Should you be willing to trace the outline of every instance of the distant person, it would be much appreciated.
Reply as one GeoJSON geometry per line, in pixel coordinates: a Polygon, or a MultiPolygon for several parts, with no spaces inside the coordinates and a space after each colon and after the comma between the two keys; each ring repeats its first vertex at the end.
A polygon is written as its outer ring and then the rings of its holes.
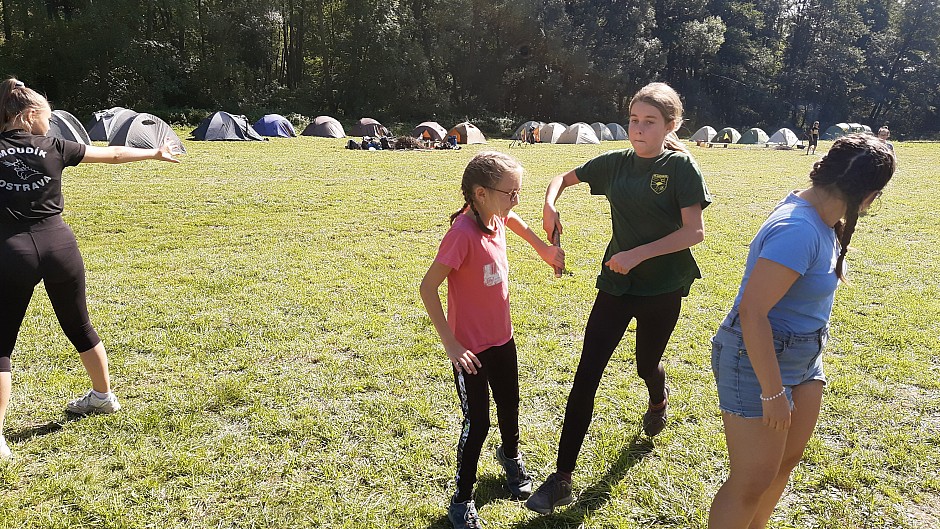
{"type": "Polygon", "coordinates": [[[778,204],[751,242],[737,299],[712,340],[712,363],[730,460],[730,474],[710,505],[709,529],[764,529],[807,445],[817,421],[826,379],[823,372],[822,354],[829,336],[829,325],[836,287],[845,277],[845,257],[859,217],[881,194],[895,170],[895,158],[885,144],[869,135],[849,135],[836,140],[827,154],[812,167],[810,188],[793,192],[778,204]]]}
{"type": "Polygon", "coordinates": [[[526,499],[531,493],[532,480],[525,468],[519,448],[519,390],[517,356],[510,316],[506,227],[516,233],[532,246],[545,262],[555,267],[564,267],[564,251],[540,239],[512,209],[519,201],[524,168],[513,157],[497,152],[482,152],[471,158],[463,174],[461,189],[465,204],[450,217],[451,226],[441,242],[437,256],[424,277],[420,287],[422,300],[452,365],[456,389],[463,415],[463,426],[457,449],[456,490],[450,501],[448,517],[455,529],[476,529],[482,527],[473,499],[478,462],[489,428],[489,387],[493,393],[501,439],[496,455],[506,474],[506,486],[514,499],[526,499]],[[439,287],[447,279],[447,314],[445,318],[439,295],[439,287]]]}
{"type": "Polygon", "coordinates": [[[815,120],[813,124],[808,131],[808,136],[807,155],[811,154],[815,154],[818,143],[819,137],[819,122],[815,120]]]}
{"type": "Polygon", "coordinates": [[[604,196],[609,203],[613,230],[596,283],[598,292],[585,329],[581,356],[567,403],[559,442],[556,469],[527,501],[526,507],[543,515],[572,501],[572,474],[593,414],[595,396],[609,361],[631,321],[636,319],[636,367],[648,393],[648,408],[642,418],[643,431],[651,437],[661,432],[667,424],[669,392],[662,357],[677,323],[683,298],[689,294],[692,283],[701,275],[690,248],[704,239],[703,209],[712,202],[700,170],[681,142],[673,134],[682,124],[682,104],[678,94],[665,83],[652,83],[639,90],[630,101],[629,136],[632,148],[608,152],[552,179],[547,188],[543,210],[543,227],[547,234],[562,230],[556,203],[563,190],[586,181],[592,194],[604,196]]]}
{"type": "Polygon", "coordinates": [[[63,168],[81,163],[121,163],[149,159],[177,162],[169,140],[160,149],[141,149],[126,147],[98,147],[47,137],[51,110],[45,97],[11,77],[0,83],[0,460],[13,457],[3,434],[3,423],[12,392],[11,358],[17,336],[36,285],[42,280],[62,330],[76,349],[92,383],[92,389],[82,397],[67,403],[67,411],[80,414],[112,413],[120,409],[119,401],[111,390],[106,350],[91,323],[87,309],[84,265],[74,234],[60,216],[63,210],[62,181],[63,168]]]}
{"type": "Polygon", "coordinates": [[[887,140],[890,138],[890,131],[886,125],[881,127],[878,131],[878,138],[885,143],[892,152],[894,151],[893,144],[887,140]]]}

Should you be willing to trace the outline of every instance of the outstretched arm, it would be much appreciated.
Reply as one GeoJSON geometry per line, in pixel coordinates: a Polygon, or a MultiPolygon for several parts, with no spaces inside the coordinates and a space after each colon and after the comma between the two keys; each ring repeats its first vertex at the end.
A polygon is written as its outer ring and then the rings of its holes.
{"type": "Polygon", "coordinates": [[[506,222],[507,227],[522,238],[532,246],[538,254],[547,264],[560,269],[564,269],[564,252],[561,248],[549,244],[542,240],[516,213],[511,211],[506,222]]]}
{"type": "Polygon", "coordinates": [[[565,173],[555,176],[550,182],[546,191],[545,202],[543,208],[543,228],[550,240],[554,231],[557,230],[559,234],[563,233],[562,226],[560,222],[558,213],[555,207],[555,203],[565,188],[575,185],[581,182],[577,177],[575,171],[572,170],[565,173]]]}
{"type": "Polygon", "coordinates": [[[704,240],[704,225],[701,204],[696,204],[681,209],[682,227],[666,236],[655,241],[615,254],[606,264],[613,271],[621,274],[625,274],[644,261],[654,257],[680,251],[695,245],[704,240]]]}
{"type": "Polygon", "coordinates": [[[88,145],[81,163],[104,163],[117,164],[152,159],[176,163],[180,162],[173,155],[180,154],[173,143],[168,139],[159,149],[147,149],[119,146],[100,147],[88,145]]]}

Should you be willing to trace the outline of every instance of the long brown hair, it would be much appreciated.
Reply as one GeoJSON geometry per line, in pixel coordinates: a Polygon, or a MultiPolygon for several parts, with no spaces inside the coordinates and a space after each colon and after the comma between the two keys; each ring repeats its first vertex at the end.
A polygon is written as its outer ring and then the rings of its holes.
{"type": "Polygon", "coordinates": [[[494,188],[504,175],[517,172],[521,174],[523,167],[516,159],[504,153],[493,151],[483,151],[474,156],[469,162],[464,171],[461,183],[461,189],[465,202],[463,206],[450,217],[450,224],[469,207],[474,214],[477,224],[484,233],[490,235],[494,233],[483,221],[474,202],[473,193],[476,187],[494,188]]]}
{"type": "Polygon", "coordinates": [[[856,228],[862,202],[874,192],[881,191],[890,180],[896,168],[896,159],[885,143],[869,135],[858,134],[845,136],[837,140],[826,155],[814,165],[810,177],[813,186],[840,197],[847,203],[846,217],[835,224],[834,228],[840,243],[841,249],[836,265],[836,273],[840,280],[845,281],[843,269],[845,257],[852,237],[856,228]]]}
{"type": "Polygon", "coordinates": [[[647,85],[640,89],[632,98],[629,106],[631,109],[636,102],[642,102],[656,107],[660,112],[666,123],[674,122],[673,131],[668,134],[664,141],[664,148],[689,154],[688,150],[681,142],[675,132],[683,123],[683,106],[678,93],[666,83],[655,82],[647,85]]]}
{"type": "Polygon", "coordinates": [[[0,82],[0,132],[21,127],[31,128],[31,124],[26,121],[23,112],[32,109],[37,109],[49,108],[49,104],[45,97],[27,86],[22,82],[12,77],[0,82]]]}

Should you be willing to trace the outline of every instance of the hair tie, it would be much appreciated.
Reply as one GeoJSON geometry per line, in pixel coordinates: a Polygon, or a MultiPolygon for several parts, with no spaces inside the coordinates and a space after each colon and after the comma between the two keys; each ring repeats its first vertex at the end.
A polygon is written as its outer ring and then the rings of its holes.
{"type": "Polygon", "coordinates": [[[21,81],[17,80],[15,81],[14,82],[14,86],[17,88],[23,88],[25,87],[25,83],[21,81]]]}

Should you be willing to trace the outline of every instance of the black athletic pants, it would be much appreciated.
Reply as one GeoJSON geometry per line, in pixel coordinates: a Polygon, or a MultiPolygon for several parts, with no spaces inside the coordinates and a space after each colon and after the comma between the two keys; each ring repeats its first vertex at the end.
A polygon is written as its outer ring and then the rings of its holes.
{"type": "Polygon", "coordinates": [[[464,418],[457,453],[456,495],[458,502],[470,499],[476,479],[478,462],[490,425],[488,387],[492,391],[497,410],[497,418],[504,452],[510,457],[517,454],[519,441],[519,392],[517,354],[514,338],[505,344],[490,348],[476,355],[482,366],[477,369],[477,374],[458,373],[454,369],[455,383],[464,418]]]}
{"type": "Polygon", "coordinates": [[[682,290],[655,296],[615,296],[599,290],[586,326],[582,353],[567,404],[558,453],[557,470],[564,472],[573,472],[578,454],[592,419],[595,395],[604,371],[615,349],[622,339],[627,327],[633,318],[637,319],[636,336],[636,362],[638,374],[646,383],[651,402],[658,403],[662,401],[665,389],[665,371],[660,361],[677,322],[681,306],[682,290]]]}
{"type": "Polygon", "coordinates": [[[86,305],[85,272],[83,261],[73,232],[58,214],[57,215],[31,224],[0,224],[0,372],[11,370],[10,358],[24,317],[36,285],[42,280],[60,324],[67,337],[79,352],[89,350],[100,341],[90,321],[86,305]]]}

